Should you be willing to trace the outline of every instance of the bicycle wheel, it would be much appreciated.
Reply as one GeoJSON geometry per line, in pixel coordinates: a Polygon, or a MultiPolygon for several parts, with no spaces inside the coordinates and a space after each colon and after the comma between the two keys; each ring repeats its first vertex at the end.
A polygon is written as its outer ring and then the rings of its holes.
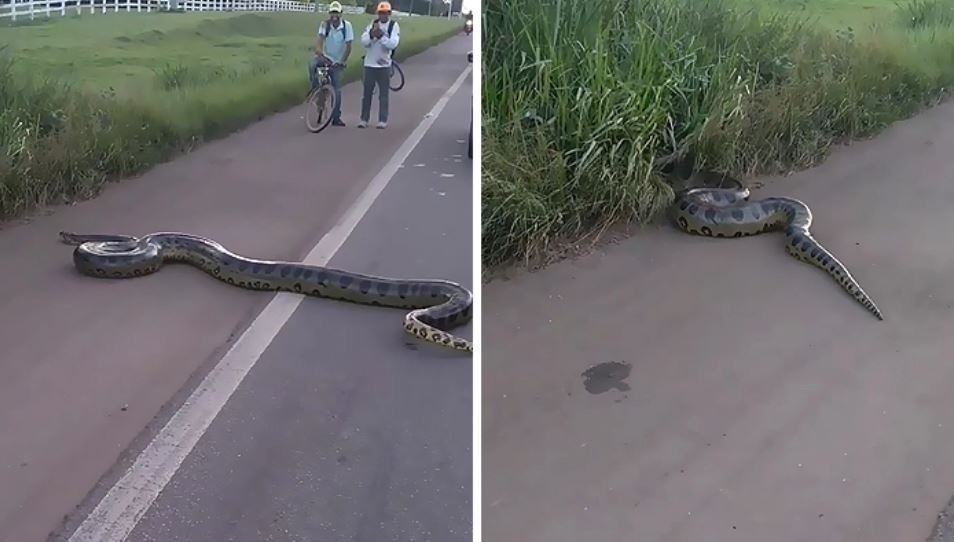
{"type": "Polygon", "coordinates": [[[405,79],[403,71],[398,63],[392,60],[391,67],[391,71],[389,85],[390,90],[396,92],[402,89],[405,84],[405,79]],[[395,76],[397,76],[397,84],[395,81],[395,76]]]}
{"type": "Polygon", "coordinates": [[[306,127],[313,133],[317,133],[325,129],[330,123],[332,119],[332,114],[336,105],[336,97],[333,89],[330,83],[326,83],[314,91],[310,94],[306,103],[305,119],[306,127]]]}

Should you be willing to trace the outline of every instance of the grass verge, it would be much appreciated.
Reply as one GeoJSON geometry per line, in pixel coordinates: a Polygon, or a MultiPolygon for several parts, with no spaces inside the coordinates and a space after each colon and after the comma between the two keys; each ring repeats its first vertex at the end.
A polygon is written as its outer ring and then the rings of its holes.
{"type": "MultiPolygon", "coordinates": [[[[319,15],[295,13],[166,13],[158,14],[121,14],[56,18],[36,24],[0,28],[0,36],[7,47],[0,51],[0,220],[19,216],[38,206],[94,196],[107,181],[135,174],[204,140],[222,136],[266,115],[302,102],[307,88],[307,63],[319,15]]],[[[446,39],[460,29],[457,21],[424,17],[401,20],[403,39],[396,58],[404,59],[446,39]]],[[[361,47],[357,41],[345,75],[348,82],[359,76],[361,47]]],[[[365,16],[348,16],[358,33],[370,18],[365,16]]]]}
{"type": "Polygon", "coordinates": [[[954,81],[954,4],[944,0],[914,0],[899,6],[875,5],[883,14],[868,17],[865,10],[856,10],[853,28],[847,6],[838,11],[843,20],[828,15],[821,8],[857,0],[774,0],[756,11],[741,0],[660,0],[592,2],[581,0],[513,0],[485,5],[482,95],[482,260],[490,267],[537,256],[558,244],[619,221],[652,221],[672,200],[673,192],[664,175],[667,165],[690,156],[697,167],[741,177],[814,165],[838,141],[866,136],[939,100],[954,81]]]}

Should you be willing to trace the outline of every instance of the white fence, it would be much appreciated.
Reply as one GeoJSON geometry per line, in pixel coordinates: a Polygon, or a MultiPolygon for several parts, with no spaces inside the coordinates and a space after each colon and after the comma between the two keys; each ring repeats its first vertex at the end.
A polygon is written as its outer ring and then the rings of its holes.
{"type": "MultiPolygon", "coordinates": [[[[185,11],[274,11],[313,12],[316,8],[315,4],[289,0],[0,0],[0,21],[7,20],[14,21],[41,17],[60,16],[72,14],[97,14],[119,12],[145,12],[174,10],[185,11]]],[[[362,7],[354,6],[343,6],[344,13],[359,14],[364,12],[362,7]]],[[[318,4],[318,10],[325,13],[327,6],[318,4]]],[[[395,15],[404,15],[396,12],[395,15]]]]}

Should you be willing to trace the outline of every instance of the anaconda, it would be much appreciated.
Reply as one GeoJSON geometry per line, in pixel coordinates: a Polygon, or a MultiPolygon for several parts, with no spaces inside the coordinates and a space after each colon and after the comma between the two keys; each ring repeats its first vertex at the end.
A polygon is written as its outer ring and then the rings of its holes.
{"type": "Polygon", "coordinates": [[[104,278],[127,278],[144,276],[158,271],[164,262],[188,263],[229,284],[253,290],[284,291],[369,305],[410,309],[404,320],[404,329],[409,334],[434,344],[462,351],[473,352],[472,341],[450,334],[447,330],[466,324],[472,317],[472,292],[460,285],[446,280],[403,280],[355,273],[298,263],[259,260],[236,255],[211,239],[191,234],[172,232],[153,233],[140,238],[122,235],[79,234],[60,231],[61,241],[76,246],[73,252],[74,267],[85,275],[104,278]]]}
{"type": "Polygon", "coordinates": [[[671,208],[671,213],[679,229],[687,233],[710,237],[731,238],[756,235],[764,232],[781,230],[785,234],[787,252],[795,258],[823,269],[830,275],[856,300],[879,319],[884,320],[881,312],[844,265],[817,241],[810,232],[813,218],[809,207],[800,200],[783,197],[772,197],[749,202],[749,189],[711,188],[695,188],[679,192],[671,208]]]}

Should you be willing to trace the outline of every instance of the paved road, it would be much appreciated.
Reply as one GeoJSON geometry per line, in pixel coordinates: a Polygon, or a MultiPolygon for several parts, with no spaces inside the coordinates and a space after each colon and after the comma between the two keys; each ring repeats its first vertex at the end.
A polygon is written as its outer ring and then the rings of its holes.
{"type": "MultiPolygon", "coordinates": [[[[404,91],[392,97],[392,123],[387,131],[354,129],[361,91],[353,84],[344,90],[345,120],[353,126],[316,135],[305,132],[298,110],[271,117],[243,131],[112,187],[95,200],[54,210],[27,223],[6,225],[0,233],[0,253],[23,255],[0,260],[0,323],[0,541],[41,541],[110,469],[147,425],[170,399],[182,400],[184,393],[227,349],[229,340],[243,329],[271,296],[229,288],[188,267],[171,267],[154,276],[130,282],[92,281],[77,275],[71,267],[70,248],[56,242],[57,230],[138,234],[159,230],[181,230],[211,236],[239,253],[270,259],[300,259],[346,210],[465,67],[471,40],[459,36],[402,64],[409,81],[404,91]]],[[[382,259],[362,271],[398,274],[412,265],[406,261],[393,264],[382,259]]],[[[430,221],[431,202],[416,200],[404,212],[423,221],[430,221]]],[[[414,256],[434,262],[452,249],[430,245],[414,256]]],[[[367,318],[382,318],[392,327],[400,315],[387,311],[367,318]]],[[[366,312],[339,308],[349,323],[366,312]]]]}
{"type": "Polygon", "coordinates": [[[683,235],[668,227],[648,231],[591,256],[483,287],[483,535],[492,542],[732,541],[824,542],[912,541],[927,540],[954,487],[954,394],[950,393],[954,375],[954,258],[949,221],[953,200],[954,102],[888,129],[881,137],[840,150],[821,167],[784,179],[773,179],[757,194],[788,195],[806,200],[816,213],[815,236],[845,263],[882,309],[887,320],[880,323],[845,295],[828,276],[787,256],[778,234],[743,240],[708,240],[683,235]],[[596,374],[587,385],[582,373],[592,368],[596,374]]]}
{"type": "MultiPolygon", "coordinates": [[[[472,363],[469,356],[426,346],[402,335],[401,312],[317,302],[303,303],[269,348],[128,540],[161,542],[207,540],[244,542],[291,541],[418,541],[469,542],[471,538],[472,363]],[[407,347],[394,350],[403,341],[407,347]]],[[[368,270],[411,277],[436,276],[472,285],[472,162],[466,158],[466,136],[471,104],[470,84],[461,88],[332,262],[333,267],[368,270]]],[[[465,336],[472,336],[469,326],[458,329],[465,336]]]]}

